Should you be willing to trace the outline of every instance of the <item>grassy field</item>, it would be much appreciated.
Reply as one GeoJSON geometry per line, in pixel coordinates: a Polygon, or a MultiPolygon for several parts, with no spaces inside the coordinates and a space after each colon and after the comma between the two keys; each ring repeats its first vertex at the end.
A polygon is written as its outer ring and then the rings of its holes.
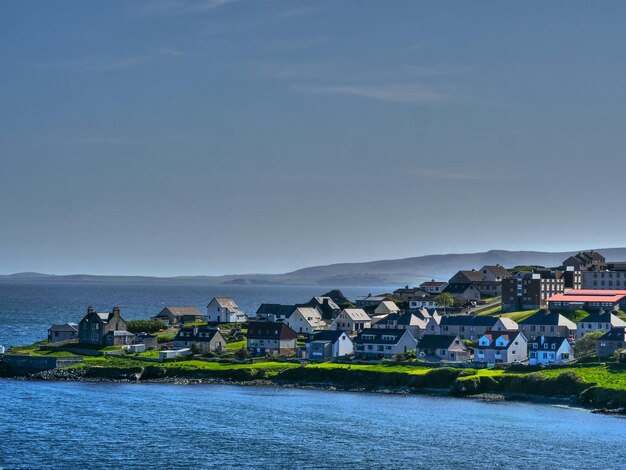
{"type": "Polygon", "coordinates": [[[247,346],[247,342],[244,338],[244,340],[236,341],[228,343],[227,342],[226,349],[229,350],[238,350],[247,346]]]}
{"type": "Polygon", "coordinates": [[[509,312],[501,314],[500,316],[505,318],[509,318],[517,322],[524,320],[537,312],[536,308],[532,310],[518,311],[513,312],[509,312]]]}
{"type": "Polygon", "coordinates": [[[596,384],[601,387],[611,389],[626,390],[626,367],[615,364],[611,365],[601,365],[594,367],[576,368],[572,368],[553,370],[545,370],[538,373],[546,377],[555,377],[566,371],[572,371],[578,375],[586,382],[592,384],[596,384]]]}

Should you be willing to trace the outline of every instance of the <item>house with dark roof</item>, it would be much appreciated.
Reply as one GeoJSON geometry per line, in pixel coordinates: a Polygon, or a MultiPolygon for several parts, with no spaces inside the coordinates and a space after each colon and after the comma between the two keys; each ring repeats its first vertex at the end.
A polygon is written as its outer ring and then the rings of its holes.
{"type": "Polygon", "coordinates": [[[468,361],[470,357],[469,352],[459,336],[451,335],[424,335],[419,341],[417,345],[417,356],[422,359],[435,362],[444,361],[463,362],[468,361]]]}
{"type": "Polygon", "coordinates": [[[528,344],[526,337],[520,331],[488,331],[478,339],[478,344],[474,351],[474,362],[484,362],[489,364],[504,363],[522,362],[527,360],[528,356],[527,350],[528,344]]]}
{"type": "Polygon", "coordinates": [[[443,316],[440,321],[438,327],[434,329],[434,334],[459,336],[462,339],[475,340],[490,330],[493,330],[499,320],[498,318],[486,315],[479,316],[465,315],[456,315],[452,316],[443,316]]]}
{"type": "Polygon", "coordinates": [[[375,307],[385,300],[388,300],[386,296],[382,295],[375,295],[369,294],[366,296],[361,296],[356,298],[355,302],[357,307],[363,308],[368,307],[375,307]]]}
{"type": "Polygon", "coordinates": [[[325,296],[315,296],[308,302],[304,304],[297,305],[297,307],[311,307],[315,308],[319,311],[321,315],[323,320],[331,321],[340,313],[341,309],[334,301],[331,297],[325,296]]]}
{"type": "Polygon", "coordinates": [[[479,271],[473,270],[462,270],[458,271],[455,275],[450,278],[448,282],[450,284],[470,284],[480,282],[484,280],[483,274],[479,271]]]}
{"type": "Polygon", "coordinates": [[[222,352],[226,350],[226,341],[218,328],[206,326],[199,326],[195,327],[181,327],[173,341],[174,348],[178,349],[183,348],[191,348],[201,353],[205,354],[211,352],[222,352]]]}
{"type": "Polygon", "coordinates": [[[165,307],[155,316],[150,319],[160,321],[166,324],[179,324],[196,322],[204,320],[204,317],[200,311],[195,307],[187,307],[183,306],[181,307],[172,306],[168,307],[165,307]]]}
{"type": "Polygon", "coordinates": [[[574,351],[568,339],[564,337],[548,336],[539,336],[529,341],[528,346],[529,365],[542,365],[566,363],[574,360],[574,351]]]}
{"type": "Polygon", "coordinates": [[[409,298],[409,309],[416,310],[424,308],[429,309],[436,309],[439,307],[435,299],[437,297],[429,294],[424,295],[416,296],[409,298]]]}
{"type": "Polygon", "coordinates": [[[483,277],[484,281],[500,282],[503,280],[511,277],[511,273],[503,267],[498,264],[496,265],[485,265],[479,270],[483,277]]]}
{"type": "Polygon", "coordinates": [[[111,312],[96,312],[92,307],[88,307],[87,313],[79,323],[79,342],[83,344],[87,344],[103,346],[129,344],[135,336],[127,331],[127,326],[126,322],[121,316],[119,307],[114,307],[111,312]]]}
{"type": "Polygon", "coordinates": [[[588,333],[597,331],[601,331],[605,333],[609,332],[612,328],[621,327],[626,327],[626,322],[620,318],[615,314],[611,312],[598,312],[593,313],[576,323],[577,329],[577,339],[581,338],[588,333]]]}
{"type": "Polygon", "coordinates": [[[565,271],[567,267],[571,267],[576,271],[599,271],[606,270],[607,266],[605,257],[598,252],[594,251],[587,251],[585,252],[581,252],[566,259],[563,263],[563,268],[565,271]]]}
{"type": "Polygon", "coordinates": [[[443,292],[448,283],[444,281],[437,281],[433,279],[431,281],[427,281],[422,283],[419,287],[424,291],[428,293],[437,295],[443,292]]]}
{"type": "Polygon", "coordinates": [[[456,283],[450,282],[446,287],[443,292],[451,294],[457,301],[465,302],[470,301],[476,301],[480,300],[481,296],[480,292],[476,285],[469,283],[456,283]]]}
{"type": "Polygon", "coordinates": [[[346,357],[352,355],[354,351],[354,346],[352,340],[345,331],[337,330],[332,331],[328,330],[316,332],[310,336],[305,346],[307,358],[311,360],[324,360],[341,357],[346,357]]]}
{"type": "Polygon", "coordinates": [[[363,309],[357,308],[348,308],[341,311],[332,322],[331,327],[332,330],[345,331],[348,335],[353,336],[357,334],[364,329],[372,327],[372,322],[370,317],[363,309]]]}
{"type": "Polygon", "coordinates": [[[273,322],[282,321],[286,320],[294,311],[296,309],[296,305],[290,305],[274,304],[262,303],[258,308],[256,312],[256,321],[269,321],[273,322]]]}
{"type": "Polygon", "coordinates": [[[235,302],[231,297],[222,296],[218,297],[214,297],[211,302],[207,306],[207,319],[209,323],[229,323],[244,322],[248,319],[246,314],[242,311],[239,308],[235,302]]]}
{"type": "Polygon", "coordinates": [[[283,322],[249,322],[247,334],[247,344],[248,352],[252,355],[258,356],[271,355],[288,355],[295,354],[296,350],[297,333],[283,322]]]}
{"type": "Polygon", "coordinates": [[[68,323],[64,324],[53,324],[48,330],[48,342],[58,342],[78,338],[79,332],[79,325],[75,323],[68,323]]]}
{"type": "Polygon", "coordinates": [[[411,298],[416,297],[425,296],[429,294],[429,293],[418,287],[409,287],[408,285],[403,288],[399,288],[393,291],[393,296],[403,301],[409,301],[411,298]]]}
{"type": "Polygon", "coordinates": [[[375,329],[395,329],[408,330],[415,339],[419,339],[426,329],[427,321],[414,312],[404,312],[402,313],[389,314],[372,326],[375,329]]]}
{"type": "Polygon", "coordinates": [[[416,344],[416,340],[408,330],[394,329],[364,329],[354,341],[356,357],[370,359],[377,359],[390,358],[396,355],[415,350],[416,344]]]}
{"type": "Polygon", "coordinates": [[[552,313],[545,310],[541,310],[518,323],[520,330],[526,337],[530,341],[535,340],[537,337],[549,335],[551,337],[572,338],[576,338],[576,324],[571,321],[559,313],[552,313]]]}
{"type": "Polygon", "coordinates": [[[608,357],[612,355],[616,352],[626,348],[626,327],[615,327],[596,340],[596,352],[599,357],[608,357]]]}

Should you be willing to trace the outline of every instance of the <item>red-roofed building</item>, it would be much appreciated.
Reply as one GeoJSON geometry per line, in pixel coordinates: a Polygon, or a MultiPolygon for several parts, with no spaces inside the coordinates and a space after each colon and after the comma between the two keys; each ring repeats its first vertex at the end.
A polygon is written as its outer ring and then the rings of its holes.
{"type": "Polygon", "coordinates": [[[575,310],[580,309],[589,311],[610,310],[622,310],[626,308],[626,290],[571,290],[564,293],[560,293],[552,296],[547,300],[549,309],[568,309],[575,310]]]}
{"type": "Polygon", "coordinates": [[[427,292],[431,294],[438,294],[442,293],[445,288],[447,287],[448,283],[444,281],[437,281],[433,280],[424,282],[419,286],[422,290],[427,292]]]}

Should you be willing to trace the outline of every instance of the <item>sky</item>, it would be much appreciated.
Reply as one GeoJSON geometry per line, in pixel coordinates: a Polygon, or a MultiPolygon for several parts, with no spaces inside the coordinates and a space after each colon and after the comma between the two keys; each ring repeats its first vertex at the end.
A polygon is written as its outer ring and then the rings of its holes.
{"type": "Polygon", "coordinates": [[[248,0],[54,1],[6,0],[0,3],[0,273],[22,272],[166,275],[278,273],[313,265],[498,249],[560,251],[625,245],[626,221],[623,196],[626,132],[626,6],[625,2],[529,1],[248,0]]]}

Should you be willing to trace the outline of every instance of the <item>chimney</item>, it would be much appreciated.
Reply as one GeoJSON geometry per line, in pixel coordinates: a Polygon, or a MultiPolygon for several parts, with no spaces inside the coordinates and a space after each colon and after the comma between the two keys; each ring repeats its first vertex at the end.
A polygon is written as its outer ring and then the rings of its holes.
{"type": "Polygon", "coordinates": [[[88,306],[87,310],[87,314],[95,313],[94,312],[94,311],[93,307],[89,306],[88,306]]]}
{"type": "Polygon", "coordinates": [[[115,316],[116,314],[119,315],[120,313],[120,308],[118,307],[113,307],[113,310],[112,312],[115,316]]]}

